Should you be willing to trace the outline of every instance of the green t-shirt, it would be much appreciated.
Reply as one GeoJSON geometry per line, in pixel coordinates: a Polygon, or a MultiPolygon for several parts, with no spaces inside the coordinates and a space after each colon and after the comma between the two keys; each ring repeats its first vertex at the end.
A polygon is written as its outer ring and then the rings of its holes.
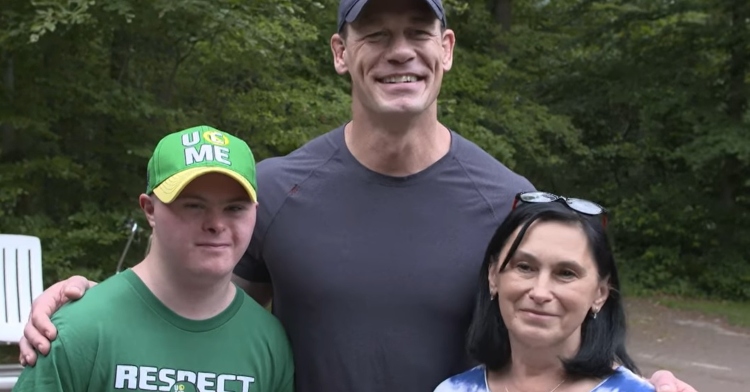
{"type": "Polygon", "coordinates": [[[292,354],[286,335],[277,319],[238,288],[233,302],[220,314],[210,319],[198,321],[186,319],[176,314],[159,301],[132,270],[127,270],[90,289],[83,298],[61,308],[51,319],[59,331],[48,356],[40,356],[35,366],[24,368],[13,392],[42,392],[55,391],[76,392],[139,391],[204,392],[293,392],[294,375],[292,354]]]}

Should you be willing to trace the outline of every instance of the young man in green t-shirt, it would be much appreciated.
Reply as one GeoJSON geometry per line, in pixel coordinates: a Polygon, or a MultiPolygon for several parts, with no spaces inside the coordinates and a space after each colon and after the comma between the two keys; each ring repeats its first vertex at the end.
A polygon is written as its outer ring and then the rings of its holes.
{"type": "Polygon", "coordinates": [[[257,209],[255,163],[251,150],[243,140],[209,127],[201,126],[168,135],[159,142],[148,164],[148,184],[146,192],[139,197],[140,205],[152,229],[153,237],[150,252],[139,264],[97,285],[82,299],[65,306],[52,317],[59,332],[48,355],[40,358],[35,367],[26,367],[14,388],[16,392],[88,391],[261,392],[293,392],[293,361],[287,338],[280,324],[273,316],[231,283],[232,270],[249,245],[255,223],[257,209]]]}

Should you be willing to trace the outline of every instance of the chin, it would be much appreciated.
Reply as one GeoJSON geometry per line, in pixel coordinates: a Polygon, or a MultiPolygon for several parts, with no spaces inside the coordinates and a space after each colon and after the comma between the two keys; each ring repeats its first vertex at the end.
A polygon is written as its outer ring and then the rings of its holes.
{"type": "Polygon", "coordinates": [[[415,116],[425,112],[427,108],[426,106],[420,103],[392,103],[381,105],[380,111],[381,113],[390,115],[415,116]]]}
{"type": "Polygon", "coordinates": [[[219,279],[231,274],[236,263],[225,260],[212,260],[194,265],[190,268],[192,272],[199,276],[208,277],[219,279]]]}

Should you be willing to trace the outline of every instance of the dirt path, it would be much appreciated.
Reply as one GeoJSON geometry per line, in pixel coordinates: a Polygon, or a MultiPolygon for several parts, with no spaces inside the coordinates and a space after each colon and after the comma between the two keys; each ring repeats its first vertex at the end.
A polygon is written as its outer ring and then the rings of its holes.
{"type": "Polygon", "coordinates": [[[701,392],[750,392],[750,331],[728,326],[720,320],[696,313],[670,309],[646,300],[636,299],[628,299],[626,303],[630,327],[629,344],[630,353],[645,375],[649,376],[656,370],[662,369],[669,370],[701,392]]]}

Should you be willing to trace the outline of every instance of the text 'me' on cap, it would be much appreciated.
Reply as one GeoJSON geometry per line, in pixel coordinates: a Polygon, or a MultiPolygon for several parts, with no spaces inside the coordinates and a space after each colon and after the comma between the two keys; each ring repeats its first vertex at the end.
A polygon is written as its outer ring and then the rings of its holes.
{"type": "Polygon", "coordinates": [[[232,135],[208,126],[197,126],[167,135],[159,141],[148,163],[147,176],[147,194],[155,194],[159,200],[166,204],[173,202],[183,189],[196,178],[207,173],[222,173],[234,179],[246,190],[253,203],[257,201],[256,163],[252,151],[244,141],[232,135]]]}

